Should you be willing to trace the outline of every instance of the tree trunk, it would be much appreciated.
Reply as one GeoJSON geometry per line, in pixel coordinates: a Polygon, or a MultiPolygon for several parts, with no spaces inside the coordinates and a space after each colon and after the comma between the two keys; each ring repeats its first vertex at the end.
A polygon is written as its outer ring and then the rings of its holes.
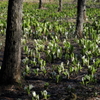
{"type": "Polygon", "coordinates": [[[42,0],[39,0],[39,9],[43,8],[42,7],[42,0]]]}
{"type": "Polygon", "coordinates": [[[77,7],[77,15],[76,28],[76,32],[75,33],[77,34],[78,38],[82,38],[83,36],[83,28],[84,16],[83,17],[84,12],[85,0],[78,0],[77,3],[78,4],[77,7]]]}
{"type": "Polygon", "coordinates": [[[86,0],[84,1],[84,5],[83,16],[84,21],[88,20],[87,19],[86,12],[86,0]]]}
{"type": "Polygon", "coordinates": [[[59,0],[59,4],[58,11],[59,13],[62,9],[62,0],[59,0]]]}
{"type": "Polygon", "coordinates": [[[6,35],[5,48],[3,62],[0,73],[0,84],[12,84],[21,82],[21,75],[20,70],[21,72],[20,68],[21,58],[21,41],[22,25],[22,6],[23,0],[9,0],[8,11],[7,26],[6,35]]]}

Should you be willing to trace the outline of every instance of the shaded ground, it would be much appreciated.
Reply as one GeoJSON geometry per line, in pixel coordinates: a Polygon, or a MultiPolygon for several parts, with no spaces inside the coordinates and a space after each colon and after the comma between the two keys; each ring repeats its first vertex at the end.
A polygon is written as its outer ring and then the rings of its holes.
{"type": "MultiPolygon", "coordinates": [[[[70,77],[70,79],[63,79],[61,82],[57,83],[46,76],[42,74],[38,75],[40,76],[33,75],[35,74],[30,74],[26,75],[22,84],[22,87],[16,87],[16,89],[13,85],[10,89],[9,87],[5,89],[5,87],[2,87],[2,92],[0,87],[0,100],[32,100],[31,97],[31,95],[27,95],[26,91],[23,88],[28,85],[31,84],[33,85],[33,87],[31,91],[36,91],[38,95],[39,93],[40,95],[40,91],[42,91],[46,89],[47,90],[49,95],[50,95],[49,99],[46,100],[100,100],[100,71],[98,68],[97,77],[97,83],[93,83],[87,86],[82,85],[80,84],[81,80],[81,78],[86,72],[87,71],[83,70],[78,74],[77,75],[75,74],[70,77]],[[45,85],[48,81],[49,84],[46,88],[45,85]],[[69,85],[71,86],[71,90],[69,92],[69,85]]],[[[74,49],[74,53],[76,53],[78,54],[81,48],[80,49],[78,45],[77,44],[74,40],[70,40],[70,43],[73,45],[74,49]]],[[[2,63],[4,49],[4,46],[2,49],[1,47],[0,54],[0,66],[2,63]]],[[[47,66],[48,70],[50,68],[51,64],[48,63],[47,66]]],[[[25,58],[26,54],[25,56],[23,52],[22,54],[22,59],[25,58]]],[[[59,63],[62,61],[58,60],[53,63],[57,64],[55,63],[59,63]]],[[[40,100],[44,100],[46,99],[42,99],[41,94],[40,96],[40,100]]],[[[23,64],[21,67],[22,71],[24,68],[23,64]]],[[[2,39],[0,39],[1,42],[2,40],[4,45],[4,40],[2,39]]],[[[29,45],[32,43],[28,43],[29,45]]],[[[4,38],[3,36],[2,38],[4,38]]]]}

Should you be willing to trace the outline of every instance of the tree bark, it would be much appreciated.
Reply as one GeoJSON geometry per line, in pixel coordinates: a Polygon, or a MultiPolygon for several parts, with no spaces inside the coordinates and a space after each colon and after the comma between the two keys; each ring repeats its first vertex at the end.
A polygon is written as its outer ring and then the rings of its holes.
{"type": "Polygon", "coordinates": [[[62,9],[62,0],[59,0],[59,4],[58,11],[59,13],[62,9]]]}
{"type": "Polygon", "coordinates": [[[39,9],[43,8],[42,7],[42,0],[39,0],[39,9]]]}
{"type": "Polygon", "coordinates": [[[83,36],[83,28],[84,16],[83,17],[84,13],[85,0],[78,0],[77,3],[77,15],[76,28],[76,32],[75,33],[77,34],[78,38],[82,38],[83,36]]]}
{"type": "Polygon", "coordinates": [[[87,19],[86,12],[86,0],[84,1],[84,5],[83,16],[84,21],[88,20],[87,19]]]}
{"type": "Polygon", "coordinates": [[[5,48],[3,62],[0,73],[0,84],[13,84],[21,82],[21,74],[20,70],[21,71],[20,67],[21,59],[21,41],[22,25],[22,6],[23,0],[9,0],[8,9],[7,25],[6,35],[5,48]]]}

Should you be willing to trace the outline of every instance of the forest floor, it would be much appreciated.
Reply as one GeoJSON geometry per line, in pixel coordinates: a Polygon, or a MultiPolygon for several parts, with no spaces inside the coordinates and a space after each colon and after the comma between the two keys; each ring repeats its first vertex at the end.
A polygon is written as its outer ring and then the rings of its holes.
{"type": "MultiPolygon", "coordinates": [[[[9,89],[9,86],[5,88],[6,87],[0,87],[0,100],[32,100],[32,95],[30,94],[28,95],[26,91],[24,89],[25,86],[31,85],[33,86],[31,90],[31,94],[32,92],[32,91],[36,91],[36,93],[40,95],[40,99],[38,100],[100,100],[100,69],[99,67],[96,73],[97,81],[96,83],[90,83],[90,84],[86,86],[81,84],[82,77],[87,73],[86,69],[84,67],[84,70],[82,70],[77,74],[75,74],[71,75],[69,79],[62,79],[60,82],[56,83],[55,80],[53,80],[49,78],[49,74],[45,75],[43,74],[39,74],[38,76],[33,73],[31,73],[23,77],[23,72],[22,75],[22,84],[17,87],[15,87],[12,85],[9,89]],[[47,90],[48,92],[48,99],[43,99],[43,98],[40,91],[44,91],[42,90],[47,90]],[[48,83],[50,84],[47,84],[48,83]]],[[[0,43],[4,44],[2,45],[0,45],[0,66],[2,65],[4,49],[5,38],[4,36],[0,36],[0,43]]],[[[78,44],[73,40],[75,39],[69,39],[68,41],[73,45],[75,54],[79,54],[81,49],[78,44]]],[[[63,61],[65,60],[61,59],[57,59],[52,63],[47,63],[47,73],[50,73],[51,70],[50,69],[52,65],[58,65],[63,61]]],[[[23,60],[23,59],[28,56],[23,52],[23,48],[22,50],[22,55],[21,59],[23,60]]],[[[26,44],[30,47],[34,49],[34,47],[31,47],[32,41],[33,40],[28,40],[30,41],[26,44]]],[[[25,68],[25,67],[22,62],[21,67],[22,73],[25,68]]],[[[68,19],[68,21],[73,22],[77,21],[74,19],[68,19]]],[[[32,67],[31,70],[32,70],[39,67],[32,67]]],[[[35,0],[36,2],[38,1],[36,0],[35,0]]],[[[44,2],[46,0],[42,1],[44,2]]],[[[45,57],[46,56],[42,57],[45,58],[45,57]]]]}
{"type": "MultiPolygon", "coordinates": [[[[100,100],[100,71],[99,69],[96,75],[97,75],[97,82],[95,83],[90,84],[86,86],[81,84],[80,84],[82,76],[87,72],[84,70],[82,70],[79,74],[75,74],[70,77],[70,79],[64,79],[57,83],[46,76],[41,74],[42,75],[37,76],[33,74],[29,74],[24,77],[21,87],[17,87],[12,86],[9,88],[2,87],[2,92],[0,88],[0,100],[32,100],[31,95],[27,95],[26,91],[24,89],[25,86],[30,84],[34,86],[33,87],[31,91],[36,91],[36,93],[40,95],[40,91],[43,91],[45,89],[49,92],[47,93],[51,96],[47,99],[42,99],[41,96],[39,100],[100,100]],[[46,88],[45,85],[46,83],[50,83],[49,84],[46,88]],[[69,93],[69,86],[71,86],[71,90],[69,93]]],[[[75,49],[74,53],[78,53],[80,52],[80,48],[74,40],[72,40],[68,41],[72,44],[75,49]]],[[[2,64],[4,48],[4,46],[0,48],[0,65],[2,64]]],[[[56,64],[62,62],[60,61],[62,60],[58,60],[53,62],[56,64]]],[[[22,59],[26,57],[26,56],[22,51],[22,59]]],[[[4,44],[4,38],[3,36],[0,40],[4,44]]],[[[49,69],[51,65],[49,62],[47,65],[48,69],[49,69]]],[[[22,64],[21,68],[22,70],[26,68],[22,64]]],[[[31,42],[30,42],[27,44],[31,45],[31,42]]]]}

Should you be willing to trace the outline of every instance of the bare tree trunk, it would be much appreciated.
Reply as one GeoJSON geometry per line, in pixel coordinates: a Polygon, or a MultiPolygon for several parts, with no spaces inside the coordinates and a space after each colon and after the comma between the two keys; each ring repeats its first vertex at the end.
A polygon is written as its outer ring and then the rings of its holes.
{"type": "Polygon", "coordinates": [[[0,73],[0,84],[10,84],[19,83],[21,80],[21,75],[20,71],[21,71],[20,67],[21,59],[21,41],[22,25],[22,6],[23,0],[9,0],[8,11],[7,26],[6,35],[5,48],[3,62],[0,73]]]}
{"type": "Polygon", "coordinates": [[[86,12],[86,0],[84,1],[84,5],[83,16],[84,21],[88,20],[87,19],[86,12]]]}
{"type": "Polygon", "coordinates": [[[39,0],[39,9],[43,8],[42,7],[42,0],[39,0]]]}
{"type": "Polygon", "coordinates": [[[62,9],[62,0],[59,0],[59,4],[58,11],[59,13],[62,9]]]}
{"type": "Polygon", "coordinates": [[[76,33],[78,37],[78,38],[82,38],[83,36],[83,27],[84,17],[83,16],[84,12],[85,0],[78,0],[77,5],[77,15],[76,28],[76,33]]]}

